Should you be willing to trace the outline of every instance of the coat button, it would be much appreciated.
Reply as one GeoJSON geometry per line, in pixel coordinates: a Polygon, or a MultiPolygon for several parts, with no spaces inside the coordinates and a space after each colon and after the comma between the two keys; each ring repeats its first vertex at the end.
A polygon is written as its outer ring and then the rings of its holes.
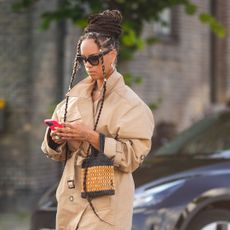
{"type": "Polygon", "coordinates": [[[74,201],[74,197],[73,196],[69,196],[69,199],[71,202],[74,201]]]}
{"type": "Polygon", "coordinates": [[[140,160],[143,161],[144,161],[145,157],[145,155],[141,155],[140,160]]]}

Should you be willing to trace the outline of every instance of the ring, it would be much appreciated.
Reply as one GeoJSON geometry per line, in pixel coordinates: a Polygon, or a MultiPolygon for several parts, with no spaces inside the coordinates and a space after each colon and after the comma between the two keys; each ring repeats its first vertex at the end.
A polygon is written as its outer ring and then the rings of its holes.
{"type": "Polygon", "coordinates": [[[60,140],[61,139],[57,134],[54,138],[57,140],[60,140]]]}

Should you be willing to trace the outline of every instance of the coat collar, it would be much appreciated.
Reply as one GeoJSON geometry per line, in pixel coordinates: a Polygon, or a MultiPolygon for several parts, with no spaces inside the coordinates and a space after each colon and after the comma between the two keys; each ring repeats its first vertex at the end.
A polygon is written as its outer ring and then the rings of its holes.
{"type": "MultiPolygon", "coordinates": [[[[91,97],[91,93],[95,82],[92,78],[88,76],[88,77],[81,81],[72,88],[67,94],[67,96],[76,97],[80,97],[87,98],[91,97]]],[[[107,80],[106,87],[106,95],[110,94],[112,90],[116,85],[120,84],[124,84],[124,82],[123,78],[121,74],[117,72],[116,68],[115,70],[110,76],[107,80]]]]}
{"type": "MultiPolygon", "coordinates": [[[[74,86],[67,94],[67,96],[73,97],[77,97],[78,98],[77,102],[77,106],[81,116],[83,122],[88,125],[92,128],[94,127],[93,118],[93,104],[91,94],[94,84],[94,82],[96,81],[92,80],[89,76],[74,86]]],[[[111,93],[115,87],[118,87],[125,84],[122,75],[115,70],[110,76],[107,80],[106,87],[107,85],[106,91],[106,95],[105,97],[111,93]]]]}

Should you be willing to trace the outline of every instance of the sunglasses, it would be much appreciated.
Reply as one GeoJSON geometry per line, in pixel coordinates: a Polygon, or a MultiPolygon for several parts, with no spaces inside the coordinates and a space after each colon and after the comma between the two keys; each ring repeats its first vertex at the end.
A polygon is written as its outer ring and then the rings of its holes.
{"type": "Polygon", "coordinates": [[[112,50],[108,49],[110,50],[103,51],[98,54],[94,54],[90,55],[87,57],[83,55],[77,55],[77,59],[80,63],[84,63],[88,62],[93,66],[97,66],[99,64],[100,60],[100,58],[109,53],[112,50]]]}

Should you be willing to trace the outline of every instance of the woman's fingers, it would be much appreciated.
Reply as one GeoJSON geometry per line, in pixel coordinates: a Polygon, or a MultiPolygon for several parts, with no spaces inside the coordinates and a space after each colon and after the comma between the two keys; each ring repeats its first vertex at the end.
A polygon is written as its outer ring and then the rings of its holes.
{"type": "Polygon", "coordinates": [[[58,131],[54,131],[52,130],[50,134],[51,138],[55,143],[60,144],[64,143],[64,141],[61,136],[56,132],[58,131]]]}
{"type": "Polygon", "coordinates": [[[54,131],[56,135],[60,136],[63,140],[84,140],[84,138],[80,131],[79,130],[70,128],[66,127],[68,128],[62,128],[55,131],[54,131]]]}
{"type": "Polygon", "coordinates": [[[69,123],[63,123],[64,125],[64,127],[73,128],[75,127],[71,124],[69,123]]]}
{"type": "Polygon", "coordinates": [[[76,122],[74,124],[66,123],[62,123],[64,124],[64,128],[57,128],[53,131],[54,135],[60,136],[62,140],[77,140],[81,141],[85,140],[85,134],[89,128],[82,123],[76,122]]]}
{"type": "Polygon", "coordinates": [[[65,135],[67,136],[62,136],[61,139],[64,140],[80,140],[80,138],[76,138],[75,136],[69,135],[65,135]]]}
{"type": "Polygon", "coordinates": [[[65,132],[61,133],[57,133],[57,136],[58,134],[61,138],[66,140],[67,139],[71,139],[82,140],[82,138],[78,133],[70,132],[63,133],[65,132]]]}
{"type": "Polygon", "coordinates": [[[69,138],[74,139],[72,138],[76,137],[76,133],[74,129],[69,127],[63,128],[57,128],[54,132],[54,134],[62,138],[63,139],[71,139],[69,138]]]}
{"type": "Polygon", "coordinates": [[[66,128],[61,128],[57,129],[54,131],[56,135],[62,135],[60,136],[67,134],[71,134],[75,133],[75,130],[74,129],[66,128]]]}

